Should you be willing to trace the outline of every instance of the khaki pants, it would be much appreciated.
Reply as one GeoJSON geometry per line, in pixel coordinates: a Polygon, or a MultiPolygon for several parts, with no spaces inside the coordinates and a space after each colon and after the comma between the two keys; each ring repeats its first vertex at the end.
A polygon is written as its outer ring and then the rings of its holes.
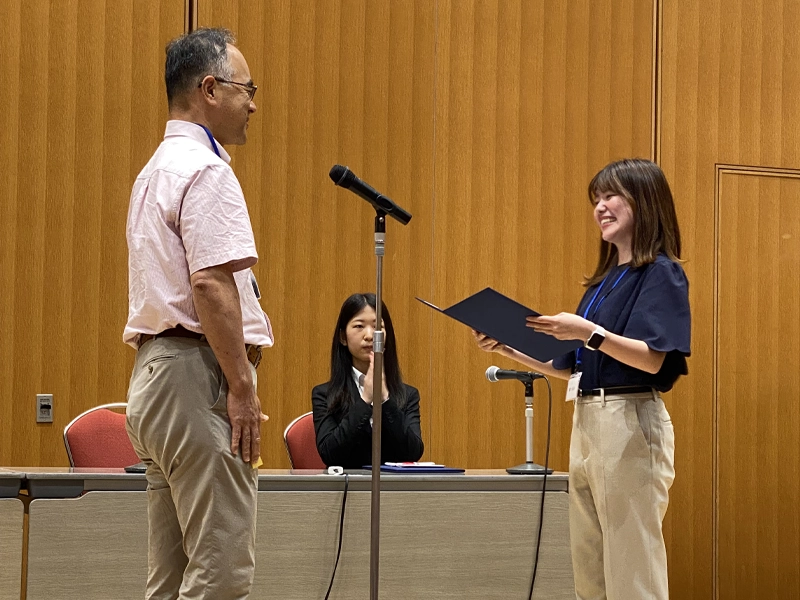
{"type": "Polygon", "coordinates": [[[674,479],[674,432],[670,417],[659,395],[651,393],[580,398],[576,400],[570,449],[570,532],[576,596],[580,600],[667,600],[669,596],[665,546],[661,526],[668,504],[668,491],[674,479]]]}
{"type": "Polygon", "coordinates": [[[127,428],[136,453],[147,464],[149,535],[147,600],[186,599],[240,600],[248,598],[254,575],[254,564],[257,489],[257,470],[230,452],[231,429],[227,414],[227,382],[208,342],[187,338],[165,337],[151,340],[138,351],[128,391],[127,428]]]}

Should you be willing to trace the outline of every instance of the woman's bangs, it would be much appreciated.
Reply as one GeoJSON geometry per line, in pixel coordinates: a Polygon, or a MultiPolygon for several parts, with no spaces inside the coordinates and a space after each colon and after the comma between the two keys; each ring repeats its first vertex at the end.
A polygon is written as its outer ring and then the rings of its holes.
{"type": "Polygon", "coordinates": [[[620,195],[624,197],[628,197],[628,193],[622,185],[615,172],[614,165],[608,165],[607,167],[598,172],[589,184],[588,193],[590,202],[594,204],[596,196],[603,194],[613,194],[620,195]]]}

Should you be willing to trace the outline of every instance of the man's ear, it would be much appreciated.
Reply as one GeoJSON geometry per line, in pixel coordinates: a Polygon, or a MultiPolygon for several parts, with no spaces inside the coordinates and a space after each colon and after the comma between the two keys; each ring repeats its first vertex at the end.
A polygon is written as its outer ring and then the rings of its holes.
{"type": "Polygon", "coordinates": [[[214,99],[215,95],[216,81],[213,76],[208,75],[201,81],[200,86],[201,90],[205,99],[214,99]]]}

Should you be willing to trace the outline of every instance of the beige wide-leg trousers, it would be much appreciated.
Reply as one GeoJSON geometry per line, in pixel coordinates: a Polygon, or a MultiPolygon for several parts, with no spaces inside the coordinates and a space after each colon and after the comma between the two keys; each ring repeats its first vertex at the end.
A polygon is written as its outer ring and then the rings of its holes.
{"type": "Polygon", "coordinates": [[[670,417],[658,392],[640,394],[614,395],[578,398],[575,404],[570,450],[570,532],[576,596],[580,600],[667,600],[669,596],[665,546],[661,526],[668,504],[668,493],[674,478],[674,432],[670,417]]]}
{"type": "Polygon", "coordinates": [[[149,533],[147,600],[242,600],[248,598],[254,577],[257,488],[257,470],[230,451],[231,428],[227,415],[227,382],[210,346],[204,341],[178,337],[164,337],[150,340],[138,351],[128,391],[127,424],[129,436],[138,455],[147,465],[149,533]]]}

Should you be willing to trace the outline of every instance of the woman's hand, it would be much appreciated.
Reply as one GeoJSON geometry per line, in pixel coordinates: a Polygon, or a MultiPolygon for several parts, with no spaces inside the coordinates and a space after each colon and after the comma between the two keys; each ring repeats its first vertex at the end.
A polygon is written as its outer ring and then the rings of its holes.
{"type": "MultiPolygon", "coordinates": [[[[369,367],[364,379],[363,390],[363,400],[368,404],[372,404],[373,400],[373,386],[374,353],[370,351],[370,362],[369,367]]],[[[385,402],[388,398],[389,394],[385,374],[385,370],[382,370],[382,401],[385,402]]]]}
{"type": "Polygon", "coordinates": [[[507,350],[507,346],[473,329],[472,333],[480,349],[486,352],[496,352],[501,353],[507,350]]]}
{"type": "Polygon", "coordinates": [[[584,341],[588,339],[597,326],[593,323],[575,314],[563,312],[552,316],[527,317],[526,322],[526,326],[532,328],[536,331],[548,334],[560,340],[579,340],[584,341]]]}

